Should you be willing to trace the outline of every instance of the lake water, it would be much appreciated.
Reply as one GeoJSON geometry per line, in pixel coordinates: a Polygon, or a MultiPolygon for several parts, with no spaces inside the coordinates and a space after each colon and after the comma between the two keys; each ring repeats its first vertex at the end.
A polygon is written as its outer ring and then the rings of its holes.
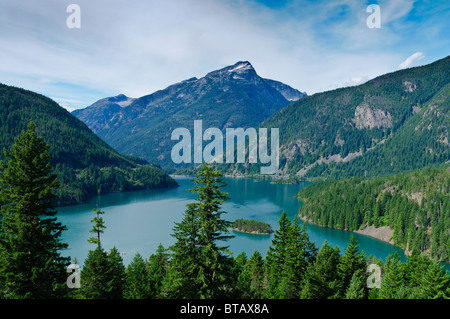
{"type": "MultiPolygon", "coordinates": [[[[93,235],[89,231],[92,227],[91,219],[95,216],[92,210],[97,207],[105,211],[103,216],[107,228],[101,236],[102,246],[106,251],[115,246],[119,250],[126,265],[130,262],[134,255],[138,252],[146,259],[155,252],[160,242],[166,249],[175,242],[172,236],[174,223],[181,221],[187,204],[193,201],[196,196],[188,191],[195,184],[188,178],[177,178],[179,188],[108,194],[93,198],[87,203],[79,205],[58,208],[58,220],[67,226],[68,230],[63,233],[63,241],[69,242],[69,249],[62,251],[64,256],[76,257],[81,266],[90,250],[96,247],[86,240],[93,235]]],[[[221,215],[226,219],[231,221],[240,218],[259,220],[271,224],[274,230],[278,229],[278,221],[283,209],[292,221],[301,204],[294,196],[297,192],[308,184],[271,184],[270,181],[238,178],[226,178],[228,185],[224,190],[229,193],[230,200],[221,207],[228,213],[221,215]]],[[[326,240],[333,246],[337,245],[343,253],[352,235],[357,239],[361,249],[365,251],[367,256],[371,254],[384,260],[388,255],[397,252],[405,262],[406,258],[402,250],[379,240],[350,232],[330,229],[308,224],[307,228],[310,239],[319,248],[326,240]]],[[[233,232],[236,237],[226,243],[234,256],[243,251],[249,256],[257,249],[264,257],[274,235],[255,235],[233,232]]],[[[450,269],[448,263],[445,268],[450,269]]]]}

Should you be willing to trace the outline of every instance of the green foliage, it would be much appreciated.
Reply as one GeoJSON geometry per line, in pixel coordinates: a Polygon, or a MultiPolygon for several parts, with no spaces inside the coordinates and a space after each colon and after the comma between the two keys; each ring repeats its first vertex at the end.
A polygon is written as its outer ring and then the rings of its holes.
{"type": "Polygon", "coordinates": [[[353,235],[346,249],[345,254],[341,256],[341,260],[338,269],[339,275],[342,282],[342,289],[346,290],[346,297],[349,290],[350,290],[352,294],[356,294],[359,297],[364,297],[366,291],[361,289],[360,285],[364,282],[365,274],[367,267],[366,257],[364,252],[359,251],[358,244],[353,235]],[[353,287],[352,284],[352,279],[353,281],[353,287]]]}
{"type": "Polygon", "coordinates": [[[389,226],[393,231],[392,239],[394,244],[404,249],[424,251],[429,251],[431,257],[445,261],[449,261],[450,251],[448,230],[450,226],[450,204],[449,189],[450,181],[449,166],[445,165],[438,168],[430,168],[384,177],[362,178],[356,177],[344,180],[334,181],[323,181],[314,183],[301,190],[298,195],[304,203],[300,209],[300,215],[304,218],[313,222],[327,227],[354,231],[372,225],[376,227],[389,226]]]}
{"type": "Polygon", "coordinates": [[[169,265],[169,258],[168,254],[162,245],[160,244],[157,249],[156,253],[151,255],[148,261],[145,261],[139,253],[136,254],[131,262],[128,266],[126,272],[126,282],[124,290],[124,298],[131,299],[159,299],[165,297],[164,285],[170,285],[164,281],[169,277],[167,272],[169,265]]]}
{"type": "Polygon", "coordinates": [[[298,219],[296,217],[292,223],[287,216],[286,212],[283,211],[279,221],[279,229],[276,230],[274,237],[267,253],[267,264],[268,286],[266,290],[266,297],[271,298],[294,298],[299,296],[301,283],[303,279],[309,263],[315,258],[316,250],[315,246],[309,241],[309,237],[306,232],[306,226],[300,227],[298,219]]]}
{"type": "Polygon", "coordinates": [[[349,285],[345,293],[345,299],[365,299],[365,287],[363,282],[358,276],[354,274],[351,278],[349,285]]]}
{"type": "Polygon", "coordinates": [[[273,232],[273,231],[270,224],[259,221],[253,220],[241,219],[237,219],[231,224],[231,228],[238,231],[248,233],[265,234],[269,234],[273,232]]]}
{"type": "MultiPolygon", "coordinates": [[[[318,251],[307,235],[305,222],[302,227],[298,218],[290,220],[283,211],[265,260],[257,250],[247,259],[244,253],[233,258],[221,243],[231,237],[227,233],[231,223],[223,220],[221,206],[228,197],[221,189],[226,186],[221,173],[206,165],[198,172],[192,192],[198,194],[195,202],[188,204],[183,220],[174,227],[175,242],[169,255],[161,244],[147,262],[138,253],[126,269],[116,247],[105,253],[101,246],[100,235],[106,228],[99,209],[95,209],[96,217],[92,219],[94,237],[88,240],[98,246],[90,251],[81,272],[81,288],[71,292],[61,289],[67,277],[64,267],[68,264],[67,259],[59,256],[59,251],[68,246],[58,240],[64,227],[57,222],[51,202],[55,196],[52,191],[57,184],[49,162],[48,146],[34,132],[33,124],[21,135],[6,156],[11,160],[2,164],[0,195],[2,216],[0,230],[0,277],[2,298],[40,298],[73,297],[85,299],[158,298],[356,298],[450,298],[450,276],[438,263],[419,253],[419,249],[413,249],[407,263],[401,263],[398,255],[389,256],[384,263],[365,256],[353,237],[342,256],[338,247],[334,248],[326,242],[318,251]],[[368,292],[366,267],[375,261],[382,269],[381,288],[373,288],[368,292]]],[[[411,206],[417,223],[432,220],[433,227],[438,227],[442,213],[448,211],[448,167],[383,178],[365,180],[355,178],[348,181],[315,183],[312,187],[316,192],[325,186],[332,187],[319,195],[326,199],[326,192],[331,192],[333,198],[345,197],[358,199],[355,205],[366,212],[373,204],[364,194],[374,194],[379,203],[373,214],[366,213],[361,220],[371,220],[380,224],[392,223],[402,230],[398,238],[411,238],[407,216],[398,217],[408,201],[403,194],[411,194],[420,189],[425,192],[420,207],[411,206]],[[343,192],[336,184],[355,190],[355,194],[343,192]],[[431,208],[441,214],[436,216],[420,211],[431,208]],[[384,191],[380,197],[380,189],[373,192],[373,187],[382,185],[384,191]]],[[[346,227],[355,226],[339,216],[338,222],[346,227]]],[[[305,188],[304,196],[313,194],[311,189],[305,188]]],[[[332,224],[336,220],[330,217],[322,220],[332,224]]],[[[348,206],[344,206],[344,212],[352,212],[348,206]]],[[[432,228],[432,234],[444,235],[432,228]]],[[[441,251],[438,244],[435,251],[441,251]]]]}
{"type": "Polygon", "coordinates": [[[99,209],[94,209],[96,216],[91,221],[93,224],[93,228],[90,232],[98,235],[87,239],[89,243],[97,244],[96,250],[90,250],[81,273],[82,282],[79,293],[79,297],[83,299],[119,299],[123,298],[123,293],[125,288],[126,270],[121,256],[115,246],[107,253],[102,249],[100,235],[106,228],[103,218],[99,216],[105,213],[99,209]]]}
{"type": "Polygon", "coordinates": [[[139,253],[136,253],[131,262],[128,266],[126,270],[126,281],[124,294],[124,298],[129,299],[144,299],[149,298],[150,294],[149,285],[149,276],[146,262],[139,253]]]}
{"type": "Polygon", "coordinates": [[[81,287],[79,292],[79,298],[84,299],[121,299],[123,295],[125,275],[125,269],[122,258],[120,256],[116,248],[114,248],[108,253],[98,246],[93,250],[89,251],[88,256],[84,262],[84,266],[81,272],[81,287]]]}
{"type": "Polygon", "coordinates": [[[94,217],[91,221],[92,224],[93,222],[93,227],[90,231],[90,232],[95,234],[98,236],[89,238],[88,241],[90,243],[97,244],[101,249],[101,245],[100,234],[104,232],[104,230],[106,227],[103,218],[99,216],[105,213],[104,212],[104,211],[97,209],[93,209],[93,212],[96,213],[96,217],[94,217]]]}
{"type": "Polygon", "coordinates": [[[3,152],[7,161],[0,163],[0,296],[4,298],[50,298],[61,297],[63,293],[61,289],[66,277],[65,267],[68,263],[68,259],[60,256],[61,250],[67,248],[67,244],[61,242],[61,233],[67,228],[57,221],[56,213],[51,202],[55,198],[54,190],[58,185],[57,177],[52,173],[50,162],[49,146],[35,132],[35,125],[31,122],[15,141],[10,150],[3,152]]]}
{"type": "Polygon", "coordinates": [[[183,220],[175,225],[173,235],[177,241],[171,248],[173,253],[171,262],[175,278],[173,282],[174,286],[171,291],[172,296],[179,298],[216,298],[222,296],[227,288],[227,273],[231,268],[227,247],[218,246],[219,241],[226,241],[234,236],[227,235],[231,223],[221,218],[223,212],[220,207],[228,197],[226,193],[220,189],[226,185],[221,173],[204,164],[194,180],[195,187],[189,191],[197,194],[196,202],[188,204],[183,220]]]}
{"type": "Polygon", "coordinates": [[[335,299],[341,297],[343,289],[342,279],[339,275],[339,262],[340,260],[339,249],[336,245],[335,249],[325,241],[321,248],[317,251],[317,256],[314,263],[309,264],[305,277],[304,286],[301,293],[301,298],[312,299],[335,299]]]}
{"type": "MultiPolygon", "coordinates": [[[[448,128],[450,124],[450,56],[425,66],[411,68],[383,75],[358,86],[347,87],[319,93],[305,97],[284,107],[258,125],[263,128],[279,128],[280,142],[280,172],[283,178],[309,180],[328,178],[340,179],[355,176],[386,176],[410,170],[440,165],[450,160],[448,128]],[[355,115],[357,109],[361,111],[362,120],[355,115]],[[375,114],[381,115],[379,120],[375,114]],[[383,116],[386,121],[380,121],[383,116]]],[[[221,164],[220,169],[228,173],[259,174],[253,169],[258,165],[227,165],[221,164]]]]}
{"type": "MultiPolygon", "coordinates": [[[[175,181],[157,166],[149,165],[145,160],[130,156],[120,154],[94,134],[87,126],[49,98],[36,93],[13,87],[0,84],[0,149],[9,148],[21,131],[25,130],[28,124],[32,120],[36,126],[36,132],[50,147],[51,163],[61,185],[56,192],[57,197],[53,200],[56,206],[69,205],[83,202],[92,196],[115,192],[156,188],[173,187],[177,185],[175,181]]],[[[4,155],[0,154],[0,160],[4,159],[4,155]]]]}

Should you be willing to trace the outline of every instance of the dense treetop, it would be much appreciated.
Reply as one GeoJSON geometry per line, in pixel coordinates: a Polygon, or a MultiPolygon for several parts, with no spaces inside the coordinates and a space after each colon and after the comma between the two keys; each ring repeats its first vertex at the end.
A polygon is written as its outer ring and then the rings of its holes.
{"type": "MultiPolygon", "coordinates": [[[[116,151],[98,137],[83,123],[51,99],[39,94],[22,89],[0,84],[0,148],[8,148],[13,144],[14,140],[27,126],[32,119],[36,127],[36,134],[43,137],[44,141],[50,146],[51,163],[60,180],[61,186],[57,191],[57,205],[79,203],[94,195],[112,192],[150,188],[175,186],[176,182],[158,167],[153,165],[149,165],[145,160],[121,154],[116,151]]],[[[0,159],[4,159],[3,153],[0,153],[0,159]]]]}

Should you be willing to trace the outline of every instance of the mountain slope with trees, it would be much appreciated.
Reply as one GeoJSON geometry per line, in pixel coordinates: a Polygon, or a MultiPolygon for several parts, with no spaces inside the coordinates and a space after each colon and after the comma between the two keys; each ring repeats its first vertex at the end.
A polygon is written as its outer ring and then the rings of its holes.
{"type": "MultiPolygon", "coordinates": [[[[0,84],[0,149],[9,149],[18,135],[26,129],[31,120],[36,125],[36,134],[43,137],[45,142],[50,145],[51,163],[62,187],[57,190],[56,204],[60,205],[84,202],[89,197],[110,192],[176,186],[176,182],[157,166],[148,164],[145,160],[119,153],[98,137],[83,123],[51,99],[33,92],[18,88],[0,84]]],[[[0,153],[0,159],[4,160],[4,154],[0,153]]]]}
{"type": "Polygon", "coordinates": [[[325,227],[355,231],[371,226],[378,228],[387,225],[392,231],[391,238],[385,238],[409,253],[415,249],[425,253],[443,262],[450,262],[450,256],[450,165],[445,165],[438,168],[428,168],[394,175],[387,177],[375,177],[369,178],[355,177],[343,180],[337,180],[319,181],[307,186],[299,192],[298,197],[303,203],[299,212],[301,218],[325,227]]]}
{"type": "MultiPolygon", "coordinates": [[[[450,159],[450,152],[448,130],[450,126],[449,110],[450,104],[450,56],[427,65],[398,71],[380,76],[364,84],[315,94],[294,102],[277,112],[261,123],[260,127],[279,128],[280,134],[280,168],[279,175],[286,178],[309,179],[333,177],[340,178],[355,176],[374,176],[387,175],[444,163],[450,159]]],[[[257,173],[258,169],[254,164],[249,173],[257,173]]]]}

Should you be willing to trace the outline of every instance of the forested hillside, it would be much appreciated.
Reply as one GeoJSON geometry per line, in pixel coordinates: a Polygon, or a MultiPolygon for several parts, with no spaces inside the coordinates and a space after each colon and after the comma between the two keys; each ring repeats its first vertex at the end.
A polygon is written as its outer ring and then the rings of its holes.
{"type": "Polygon", "coordinates": [[[446,262],[450,261],[450,191],[450,165],[445,165],[438,168],[428,168],[386,177],[363,178],[359,177],[335,181],[320,181],[312,184],[301,190],[298,195],[299,199],[304,203],[300,209],[300,216],[304,219],[326,227],[355,231],[372,225],[376,227],[387,226],[393,231],[391,239],[395,245],[410,252],[415,249],[425,252],[432,257],[446,262]]]}
{"type": "MultiPolygon", "coordinates": [[[[450,159],[448,128],[450,124],[449,110],[450,106],[450,56],[427,65],[403,70],[383,75],[358,86],[343,88],[311,95],[290,104],[266,119],[259,127],[279,128],[280,142],[280,166],[279,177],[300,179],[335,178],[345,178],[353,176],[385,176],[409,170],[442,164],[450,159]]],[[[239,173],[258,173],[259,169],[256,165],[243,166],[237,165],[239,173]]],[[[234,171],[234,167],[225,169],[229,172],[234,171]]]]}
{"type": "MultiPolygon", "coordinates": [[[[51,163],[57,173],[61,186],[57,192],[58,198],[56,204],[61,205],[77,203],[84,201],[92,196],[110,192],[175,186],[176,182],[158,167],[149,164],[145,160],[119,153],[99,138],[83,123],[49,98],[33,92],[22,89],[0,84],[0,149],[9,149],[18,135],[24,130],[32,120],[36,126],[36,133],[44,138],[45,142],[50,145],[51,163]]],[[[0,155],[0,160],[5,160],[3,151],[0,155]]]]}

